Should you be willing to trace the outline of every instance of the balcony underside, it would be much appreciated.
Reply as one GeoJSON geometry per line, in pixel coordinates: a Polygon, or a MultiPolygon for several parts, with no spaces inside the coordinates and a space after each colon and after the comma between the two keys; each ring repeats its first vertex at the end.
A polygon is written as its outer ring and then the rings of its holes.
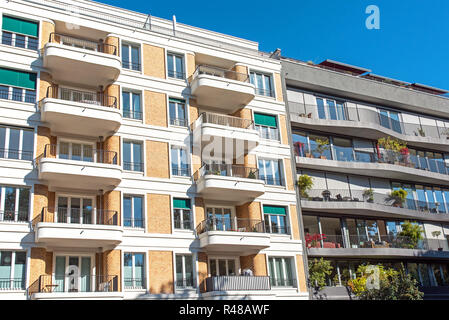
{"type": "Polygon", "coordinates": [[[405,258],[440,259],[449,259],[449,251],[424,250],[414,249],[390,248],[337,248],[339,249],[331,248],[308,248],[308,256],[313,257],[325,257],[348,258],[357,258],[361,257],[370,258],[398,258],[396,259],[405,258]]]}
{"type": "Polygon", "coordinates": [[[101,189],[106,190],[110,190],[116,187],[121,182],[122,170],[120,166],[116,165],[93,163],[95,162],[85,162],[52,158],[42,158],[39,162],[39,173],[38,178],[47,183],[50,189],[59,188],[68,188],[90,190],[97,190],[101,189]]]}
{"type": "Polygon", "coordinates": [[[52,75],[53,81],[57,83],[67,83],[82,84],[89,87],[97,87],[101,85],[105,86],[114,82],[119,76],[121,68],[121,64],[120,57],[113,55],[60,44],[54,43],[47,43],[44,48],[43,59],[45,68],[49,70],[52,75]]]}
{"type": "Polygon", "coordinates": [[[229,201],[237,204],[244,203],[251,201],[265,193],[264,181],[256,179],[241,178],[215,175],[205,175],[198,180],[196,184],[197,189],[197,193],[201,194],[203,198],[207,199],[216,200],[229,201]]]}
{"type": "Polygon", "coordinates": [[[403,166],[398,164],[380,163],[353,162],[329,160],[301,157],[296,157],[297,166],[303,169],[315,169],[327,171],[338,172],[348,174],[356,174],[382,178],[389,177],[390,179],[407,180],[412,180],[416,182],[444,185],[449,186],[449,175],[403,166]]]}
{"type": "Polygon", "coordinates": [[[337,215],[347,215],[364,216],[384,218],[416,219],[419,220],[428,221],[449,222],[449,214],[435,214],[427,213],[415,210],[365,202],[347,201],[338,202],[334,201],[329,202],[325,201],[317,201],[301,200],[301,207],[303,211],[310,212],[324,212],[333,213],[337,215]]]}
{"type": "Polygon", "coordinates": [[[411,146],[432,149],[439,151],[449,152],[449,139],[415,136],[402,134],[377,124],[369,122],[363,122],[344,120],[335,120],[317,119],[302,117],[295,114],[291,114],[291,119],[293,127],[296,125],[302,129],[318,130],[330,133],[339,134],[343,133],[348,136],[377,140],[388,135],[404,141],[411,146]]]}
{"type": "Polygon", "coordinates": [[[194,78],[191,84],[191,93],[196,96],[198,104],[211,107],[229,112],[232,112],[246,105],[254,99],[255,95],[255,88],[252,84],[235,80],[223,78],[202,74],[194,78]]]}
{"type": "Polygon", "coordinates": [[[42,101],[41,114],[41,121],[47,123],[53,132],[91,136],[97,137],[102,136],[106,137],[114,134],[120,128],[122,117],[119,109],[83,103],[47,98],[42,101]]]}
{"type": "Polygon", "coordinates": [[[217,231],[209,231],[199,235],[200,247],[210,253],[236,253],[240,255],[246,255],[256,253],[270,246],[270,235],[267,233],[245,232],[217,231]]]}
{"type": "Polygon", "coordinates": [[[41,222],[36,225],[35,232],[35,241],[50,247],[81,247],[92,248],[112,246],[118,245],[122,240],[123,228],[118,226],[108,225],[95,225],[63,223],[51,223],[41,222]]]}

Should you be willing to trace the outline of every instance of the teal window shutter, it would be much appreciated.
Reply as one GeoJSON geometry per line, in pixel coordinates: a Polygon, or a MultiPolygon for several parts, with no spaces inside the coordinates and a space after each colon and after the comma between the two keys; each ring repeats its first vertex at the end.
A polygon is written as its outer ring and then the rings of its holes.
{"type": "Polygon", "coordinates": [[[185,101],[181,99],[171,98],[169,98],[169,102],[178,103],[185,103],[185,101]]]}
{"type": "Polygon", "coordinates": [[[277,123],[276,116],[272,115],[263,114],[259,113],[254,113],[254,121],[256,125],[262,125],[277,128],[277,123]]]}
{"type": "Polygon", "coordinates": [[[174,198],[173,201],[173,208],[184,209],[191,209],[190,203],[190,199],[186,199],[174,198]]]}
{"type": "Polygon", "coordinates": [[[3,16],[2,23],[2,29],[8,31],[35,37],[38,37],[38,23],[25,20],[17,18],[15,18],[7,16],[3,16]]]}
{"type": "Polygon", "coordinates": [[[0,68],[0,84],[11,86],[24,88],[34,90],[36,89],[36,77],[37,77],[35,73],[31,73],[20,71],[8,69],[0,68]]]}
{"type": "Polygon", "coordinates": [[[270,214],[281,215],[285,215],[287,214],[286,209],[285,207],[279,206],[275,206],[265,205],[264,204],[263,209],[264,214],[270,214]]]}

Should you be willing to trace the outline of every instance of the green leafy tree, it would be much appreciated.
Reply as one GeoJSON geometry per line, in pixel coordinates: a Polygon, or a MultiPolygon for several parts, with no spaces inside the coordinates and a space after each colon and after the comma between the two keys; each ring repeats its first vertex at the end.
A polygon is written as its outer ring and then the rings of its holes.
{"type": "Polygon", "coordinates": [[[313,186],[313,178],[306,174],[303,174],[298,177],[297,185],[301,196],[303,198],[308,198],[308,191],[310,191],[313,186]]]}
{"type": "Polygon", "coordinates": [[[311,285],[316,291],[320,291],[326,284],[326,278],[332,274],[333,268],[330,261],[321,258],[317,259],[309,260],[309,280],[311,285]]]}
{"type": "Polygon", "coordinates": [[[420,226],[415,222],[411,222],[407,220],[401,226],[402,230],[399,234],[399,236],[406,238],[405,245],[407,248],[414,249],[418,247],[419,241],[423,239],[423,230],[421,226],[420,226]]]}

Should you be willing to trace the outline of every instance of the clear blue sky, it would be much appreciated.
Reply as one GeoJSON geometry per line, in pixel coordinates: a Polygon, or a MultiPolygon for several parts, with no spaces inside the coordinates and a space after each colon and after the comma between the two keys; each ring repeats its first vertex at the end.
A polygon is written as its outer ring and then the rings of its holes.
{"type": "Polygon", "coordinates": [[[282,55],[307,61],[320,62],[325,59],[331,59],[371,69],[374,73],[410,82],[416,82],[449,90],[449,0],[307,0],[285,1],[205,0],[185,1],[99,0],[101,2],[171,20],[174,14],[179,22],[259,42],[262,51],[271,51],[281,47],[282,55]],[[365,26],[365,21],[368,16],[365,12],[366,7],[372,4],[380,8],[380,30],[368,30],[365,26]]]}

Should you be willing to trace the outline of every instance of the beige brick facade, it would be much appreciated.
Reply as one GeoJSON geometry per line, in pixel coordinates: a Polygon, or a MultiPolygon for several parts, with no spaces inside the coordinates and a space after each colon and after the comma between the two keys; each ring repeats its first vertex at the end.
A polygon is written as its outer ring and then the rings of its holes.
{"type": "Polygon", "coordinates": [[[115,158],[117,165],[121,165],[120,160],[121,159],[120,154],[121,149],[120,146],[120,137],[118,136],[111,136],[106,138],[103,142],[103,150],[117,153],[115,154],[108,154],[107,158],[104,159],[108,161],[108,162],[112,164],[114,159],[115,158]]]}
{"type": "Polygon", "coordinates": [[[53,270],[52,266],[53,256],[52,252],[47,252],[45,248],[34,247],[36,248],[31,248],[30,259],[30,266],[29,289],[29,293],[39,292],[39,277],[45,275],[51,275],[53,270]]]}
{"type": "Polygon", "coordinates": [[[237,218],[247,219],[260,220],[262,219],[261,206],[260,202],[249,202],[239,206],[236,206],[236,214],[237,218]]]}
{"type": "Polygon", "coordinates": [[[115,55],[120,56],[120,51],[119,38],[115,36],[108,36],[103,42],[109,46],[105,46],[105,53],[112,54],[114,54],[114,50],[115,51],[115,55]]]}
{"type": "Polygon", "coordinates": [[[266,255],[264,254],[254,254],[252,255],[244,256],[240,256],[240,267],[242,271],[246,269],[251,269],[253,272],[254,276],[266,276],[268,275],[267,270],[266,259],[266,255]]]}
{"type": "Polygon", "coordinates": [[[284,164],[286,176],[286,186],[288,190],[295,190],[294,183],[296,182],[296,178],[295,181],[293,180],[291,164],[291,160],[289,158],[285,158],[287,159],[284,159],[284,164]]]}
{"type": "Polygon", "coordinates": [[[276,100],[282,102],[284,101],[283,94],[281,77],[279,73],[275,73],[274,76],[274,81],[276,93],[276,100]]]}
{"type": "Polygon", "coordinates": [[[287,127],[286,120],[286,116],[284,115],[280,115],[279,118],[279,124],[281,139],[281,143],[284,144],[289,144],[288,137],[287,127]]]}
{"type": "MultiPolygon", "coordinates": [[[[115,277],[116,282],[114,282],[117,286],[118,291],[121,291],[121,269],[122,263],[121,254],[121,250],[108,250],[101,253],[102,261],[102,271],[101,276],[106,276],[115,277]]],[[[106,279],[109,280],[111,279],[106,279]]]]}
{"type": "Polygon", "coordinates": [[[307,292],[307,289],[305,272],[303,260],[303,257],[300,255],[296,255],[296,262],[298,274],[298,284],[300,291],[300,292],[304,293],[307,292]]]}
{"type": "Polygon", "coordinates": [[[296,205],[290,205],[290,210],[291,226],[291,230],[293,238],[293,239],[298,240],[300,239],[300,233],[298,225],[298,221],[297,210],[296,205]]]}
{"type": "Polygon", "coordinates": [[[112,104],[112,100],[111,99],[115,98],[116,100],[116,106],[119,110],[121,105],[120,92],[120,86],[118,85],[113,84],[108,86],[107,86],[104,91],[104,94],[108,96],[107,104],[112,104]]]}
{"type": "Polygon", "coordinates": [[[206,280],[205,280],[208,276],[208,259],[207,254],[203,252],[199,252],[197,256],[198,258],[198,276],[199,288],[200,292],[206,292],[206,280]]]}
{"type": "Polygon", "coordinates": [[[195,56],[192,54],[188,53],[187,55],[186,53],[186,66],[187,72],[186,76],[190,81],[190,78],[193,74],[195,71],[196,66],[195,63],[195,56]]]}
{"type": "Polygon", "coordinates": [[[149,251],[148,255],[149,257],[149,270],[150,290],[149,290],[151,294],[165,294],[174,293],[174,275],[173,256],[173,252],[169,251],[149,251]]]}
{"type": "Polygon", "coordinates": [[[170,196],[161,194],[147,194],[147,229],[149,233],[159,233],[168,234],[172,233],[171,222],[171,211],[170,196]]]}
{"type": "Polygon", "coordinates": [[[46,21],[42,21],[41,26],[41,47],[42,49],[45,45],[45,44],[49,42],[50,36],[51,33],[55,32],[55,24],[51,22],[46,21]]]}
{"type": "Polygon", "coordinates": [[[167,105],[167,99],[166,94],[149,91],[145,89],[144,97],[145,119],[145,123],[150,125],[166,127],[168,126],[167,105]]]}
{"type": "Polygon", "coordinates": [[[165,56],[165,52],[164,48],[159,47],[145,44],[143,46],[143,58],[142,56],[143,64],[143,70],[145,75],[165,79],[166,77],[165,56]]]}
{"type": "Polygon", "coordinates": [[[150,177],[163,178],[169,178],[169,144],[165,142],[154,141],[146,140],[146,175],[150,177]]]}

